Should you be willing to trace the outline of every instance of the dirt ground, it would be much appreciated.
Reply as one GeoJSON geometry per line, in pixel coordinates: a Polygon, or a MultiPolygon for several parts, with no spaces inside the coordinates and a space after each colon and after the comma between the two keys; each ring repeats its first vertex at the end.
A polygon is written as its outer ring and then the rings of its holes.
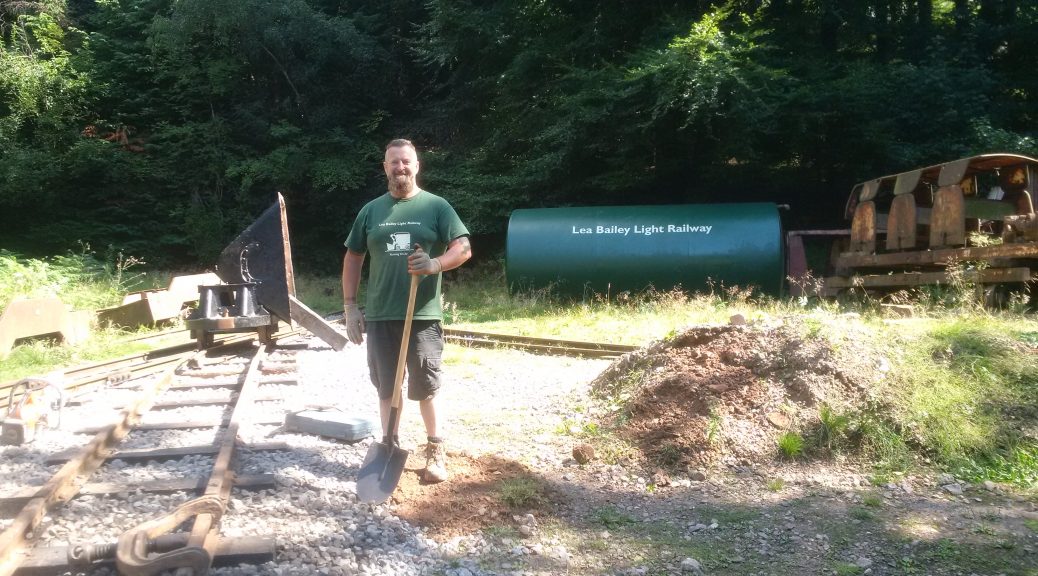
{"type": "Polygon", "coordinates": [[[452,479],[436,486],[420,482],[421,457],[413,456],[393,500],[395,512],[441,540],[480,532],[492,545],[481,563],[507,573],[568,574],[1038,574],[1038,512],[1033,495],[995,484],[974,485],[927,468],[922,461],[910,474],[883,474],[838,452],[793,460],[780,456],[775,439],[786,430],[806,436],[817,433],[819,409],[825,405],[840,413],[877,401],[872,392],[890,368],[881,354],[855,340],[869,335],[849,328],[840,332],[847,341],[817,338],[803,323],[782,321],[770,325],[697,327],[615,361],[581,393],[534,401],[587,406],[582,420],[544,441],[538,450],[554,453],[553,463],[534,467],[497,455],[514,451],[500,442],[525,442],[529,435],[496,436],[478,448],[449,451],[452,479]],[[511,506],[502,499],[502,486],[529,479],[536,481],[536,495],[519,506],[511,506]],[[619,401],[628,409],[614,410],[619,401]]]}

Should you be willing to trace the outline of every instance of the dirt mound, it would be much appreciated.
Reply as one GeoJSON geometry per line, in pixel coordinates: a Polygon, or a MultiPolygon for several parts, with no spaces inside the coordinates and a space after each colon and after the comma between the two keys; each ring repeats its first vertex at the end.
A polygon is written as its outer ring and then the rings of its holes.
{"type": "Polygon", "coordinates": [[[885,363],[850,325],[818,337],[820,330],[793,319],[768,325],[696,327],[621,359],[594,381],[593,390],[601,396],[620,400],[626,407],[616,415],[620,434],[637,444],[643,453],[657,464],[672,467],[772,460],[777,454],[776,438],[786,429],[806,433],[819,419],[819,409],[824,403],[839,412],[860,408],[869,398],[872,386],[882,377],[885,363]]]}
{"type": "Polygon", "coordinates": [[[398,487],[391,497],[397,515],[413,524],[425,527],[430,535],[438,539],[467,534],[475,530],[498,524],[513,524],[512,515],[538,511],[548,503],[546,490],[536,475],[519,463],[489,455],[474,457],[467,454],[448,452],[448,465],[451,476],[448,481],[436,484],[425,483],[422,479],[424,460],[419,452],[410,457],[398,487]],[[517,482],[530,484],[530,500],[517,508],[510,507],[501,492],[517,482]]]}

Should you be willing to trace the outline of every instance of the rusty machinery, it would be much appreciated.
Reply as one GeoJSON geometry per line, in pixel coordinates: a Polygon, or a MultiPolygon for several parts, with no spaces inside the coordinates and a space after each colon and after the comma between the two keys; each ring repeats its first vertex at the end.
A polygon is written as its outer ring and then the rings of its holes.
{"type": "Polygon", "coordinates": [[[296,298],[291,251],[284,198],[278,193],[277,201],[222,251],[218,259],[217,274],[223,284],[199,286],[199,307],[185,322],[201,349],[210,346],[216,333],[256,331],[263,342],[270,342],[280,320],[292,326],[294,322],[305,328],[337,350],[344,348],[347,342],[346,338],[296,298]]]}
{"type": "Polygon", "coordinates": [[[45,427],[56,428],[60,426],[61,410],[65,400],[62,386],[50,380],[41,378],[26,378],[14,384],[9,391],[7,413],[0,423],[0,444],[9,445],[19,445],[35,440],[39,430],[45,427]]]}
{"type": "Polygon", "coordinates": [[[949,284],[957,273],[975,285],[1019,286],[1038,280],[1038,218],[1034,212],[1033,199],[1038,190],[1038,159],[1012,154],[984,154],[874,179],[856,185],[847,201],[846,216],[850,223],[849,238],[834,251],[835,274],[825,278],[822,293],[831,295],[848,288],[893,289],[930,284],[949,284]]]}

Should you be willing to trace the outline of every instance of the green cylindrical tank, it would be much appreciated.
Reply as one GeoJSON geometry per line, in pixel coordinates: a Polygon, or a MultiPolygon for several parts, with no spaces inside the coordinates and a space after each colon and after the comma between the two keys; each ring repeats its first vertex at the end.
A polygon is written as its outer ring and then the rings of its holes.
{"type": "Polygon", "coordinates": [[[660,290],[680,287],[694,292],[721,286],[753,287],[772,295],[780,295],[784,277],[784,257],[782,228],[777,205],[765,203],[738,204],[584,207],[515,210],[510,217],[507,234],[506,259],[507,280],[511,289],[553,287],[563,295],[583,295],[593,293],[614,295],[626,290],[639,291],[650,285],[660,290]]]}

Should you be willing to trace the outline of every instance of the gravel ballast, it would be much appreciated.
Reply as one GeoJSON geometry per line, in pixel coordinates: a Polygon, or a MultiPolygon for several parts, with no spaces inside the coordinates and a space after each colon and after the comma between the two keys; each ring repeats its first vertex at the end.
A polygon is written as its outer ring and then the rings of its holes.
{"type": "MultiPolygon", "coordinates": [[[[422,529],[395,516],[392,503],[374,506],[356,501],[355,476],[373,439],[350,443],[304,434],[290,433],[269,421],[282,420],[286,412],[318,406],[330,407],[360,416],[377,418],[377,399],[367,374],[365,346],[350,346],[338,353],[312,337],[306,349],[295,353],[298,385],[275,384],[260,386],[260,395],[284,399],[258,403],[252,418],[264,424],[244,426],[238,435],[246,446],[239,452],[239,474],[273,474],[278,488],[253,492],[236,489],[220,528],[224,536],[268,536],[278,541],[278,559],[265,565],[216,568],[214,574],[436,574],[467,575],[511,573],[478,567],[478,556],[491,545],[478,533],[437,542],[422,529]],[[286,451],[251,451],[247,445],[282,441],[291,448],[286,451]]],[[[464,349],[449,357],[439,404],[441,434],[448,438],[450,450],[478,454],[487,448],[483,440],[487,434],[527,434],[533,422],[541,437],[518,438],[507,457],[534,462],[550,460],[558,464],[565,456],[561,449],[546,451],[543,434],[559,423],[565,406],[558,399],[584,389],[609,361],[533,355],[516,351],[464,349]]],[[[82,496],[51,510],[38,536],[42,545],[113,542],[124,530],[167,512],[194,496],[186,493],[160,495],[137,491],[107,496],[82,496]]],[[[99,425],[100,403],[125,400],[125,396],[106,392],[98,395],[99,402],[67,407],[60,430],[45,430],[33,444],[0,448],[0,496],[10,495],[27,486],[43,484],[59,467],[42,464],[47,454],[84,445],[91,436],[71,433],[82,427],[99,425]]],[[[191,457],[132,465],[116,460],[95,473],[88,481],[132,484],[151,480],[201,477],[209,475],[212,457],[191,457]]],[[[121,448],[192,446],[213,442],[213,429],[131,432],[121,448]]],[[[416,403],[407,401],[402,414],[401,444],[416,453],[426,439],[416,403]]],[[[218,418],[220,410],[203,407],[150,413],[144,421],[199,420],[218,418]]],[[[179,391],[176,397],[217,395],[216,390],[179,391]]]]}

